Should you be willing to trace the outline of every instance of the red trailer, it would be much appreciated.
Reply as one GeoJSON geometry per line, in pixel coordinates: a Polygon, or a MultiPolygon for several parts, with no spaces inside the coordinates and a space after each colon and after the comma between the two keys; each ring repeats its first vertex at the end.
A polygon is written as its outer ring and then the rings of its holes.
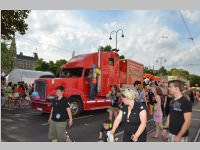
{"type": "Polygon", "coordinates": [[[61,74],[60,78],[42,78],[35,81],[35,89],[39,94],[40,100],[32,100],[32,108],[40,111],[49,113],[51,109],[51,99],[55,97],[56,91],[56,87],[60,85],[64,86],[65,90],[64,92],[64,96],[68,97],[73,115],[75,116],[79,115],[83,111],[94,110],[108,108],[110,104],[110,99],[106,98],[106,94],[110,91],[110,85],[120,85],[121,87],[125,84],[133,84],[134,81],[137,80],[143,81],[143,74],[144,66],[134,61],[128,60],[119,60],[119,55],[114,52],[98,52],[94,53],[81,55],[76,56],[69,60],[69,62],[61,66],[61,74]],[[93,64],[100,68],[101,73],[98,77],[97,81],[97,85],[96,96],[94,100],[90,100],[89,95],[89,89],[90,91],[89,84],[87,78],[89,71],[92,67],[93,64]]]}

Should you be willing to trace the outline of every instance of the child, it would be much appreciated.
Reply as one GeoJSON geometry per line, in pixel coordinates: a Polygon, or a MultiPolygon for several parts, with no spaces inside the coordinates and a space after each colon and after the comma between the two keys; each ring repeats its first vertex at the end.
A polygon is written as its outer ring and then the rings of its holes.
{"type": "Polygon", "coordinates": [[[108,134],[107,134],[112,128],[112,124],[111,120],[105,120],[101,129],[99,133],[99,140],[102,140],[104,142],[108,142],[108,134]]]}

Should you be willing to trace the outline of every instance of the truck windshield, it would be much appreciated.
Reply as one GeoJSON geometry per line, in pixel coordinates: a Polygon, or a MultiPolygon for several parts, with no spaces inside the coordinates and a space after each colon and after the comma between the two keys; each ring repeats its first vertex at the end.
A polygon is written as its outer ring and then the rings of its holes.
{"type": "Polygon", "coordinates": [[[79,77],[81,77],[82,76],[83,68],[66,68],[68,69],[63,69],[61,72],[61,77],[64,78],[79,77]]]}

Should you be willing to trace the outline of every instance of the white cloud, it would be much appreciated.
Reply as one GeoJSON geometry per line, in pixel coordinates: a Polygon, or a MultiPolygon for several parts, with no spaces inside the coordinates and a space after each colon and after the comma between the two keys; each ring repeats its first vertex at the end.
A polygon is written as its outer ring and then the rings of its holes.
{"type": "MultiPolygon", "coordinates": [[[[22,36],[18,34],[16,40],[18,52],[23,50],[24,54],[32,56],[36,48],[40,58],[45,60],[70,59],[73,50],[75,50],[77,54],[88,53],[96,51],[99,45],[105,45],[109,44],[115,49],[115,35],[112,33],[112,41],[109,40],[109,34],[112,30],[123,29],[125,37],[122,39],[120,31],[118,34],[118,47],[120,50],[120,54],[124,54],[127,58],[135,60],[142,63],[147,66],[152,65],[157,65],[155,62],[160,56],[167,59],[166,65],[197,63],[200,59],[200,54],[199,50],[194,50],[191,41],[180,41],[181,34],[176,31],[166,24],[162,24],[160,21],[159,11],[134,11],[129,11],[129,19],[125,22],[119,22],[116,20],[112,21],[93,27],[90,22],[85,21],[81,15],[76,13],[73,11],[31,11],[31,12],[27,21],[29,26],[28,33],[22,36]]],[[[182,11],[184,16],[194,22],[199,22],[199,12],[182,11]]],[[[200,75],[200,70],[190,66],[185,66],[189,71],[200,75]]],[[[198,48],[200,47],[200,40],[194,42],[196,42],[198,48]]],[[[168,19],[172,16],[164,16],[168,19]]],[[[167,68],[172,68],[172,66],[167,68]]]]}
{"type": "Polygon", "coordinates": [[[200,11],[195,11],[183,10],[185,11],[181,11],[181,12],[185,18],[191,22],[192,23],[199,22],[200,18],[200,11]]]}

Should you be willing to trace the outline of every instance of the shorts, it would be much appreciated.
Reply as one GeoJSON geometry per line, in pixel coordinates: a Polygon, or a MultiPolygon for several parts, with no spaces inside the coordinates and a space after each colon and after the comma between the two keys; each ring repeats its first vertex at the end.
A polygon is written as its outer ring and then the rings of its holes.
{"type": "MultiPolygon", "coordinates": [[[[174,139],[176,135],[169,133],[168,138],[168,142],[174,142],[174,139]]],[[[180,142],[188,142],[189,140],[188,141],[188,136],[184,137],[183,136],[180,140],[180,142]]]]}
{"type": "Polygon", "coordinates": [[[110,111],[114,113],[117,112],[118,114],[119,108],[117,107],[111,107],[107,110],[110,112],[110,111]]]}
{"type": "Polygon", "coordinates": [[[57,139],[58,142],[66,142],[66,133],[65,135],[67,123],[66,121],[64,122],[58,122],[51,120],[49,124],[49,128],[48,139],[51,141],[55,139],[57,139]]]}

